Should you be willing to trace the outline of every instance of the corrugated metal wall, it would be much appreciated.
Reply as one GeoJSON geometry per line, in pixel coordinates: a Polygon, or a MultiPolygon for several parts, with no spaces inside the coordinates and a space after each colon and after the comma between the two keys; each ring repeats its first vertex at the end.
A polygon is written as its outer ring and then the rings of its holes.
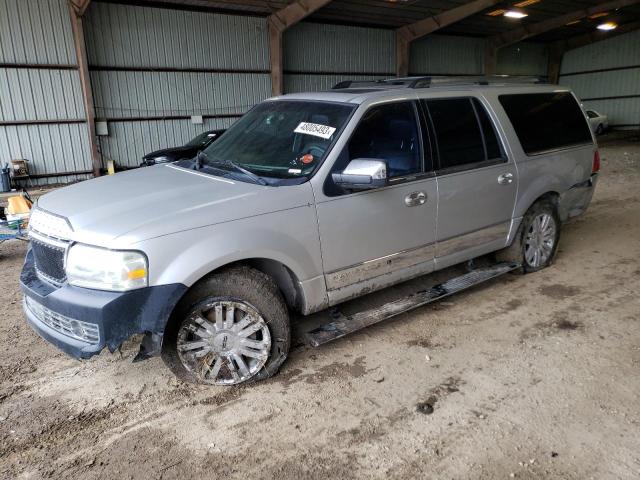
{"type": "Polygon", "coordinates": [[[183,144],[198,133],[209,129],[227,127],[235,117],[270,95],[270,86],[266,23],[265,19],[259,18],[101,3],[95,3],[89,8],[85,24],[88,57],[97,118],[108,121],[109,135],[99,137],[100,149],[104,159],[112,159],[122,166],[138,166],[142,155],[156,149],[183,144]],[[190,115],[203,115],[204,123],[198,125],[191,123],[190,115]]]}
{"type": "MultiPolygon", "coordinates": [[[[484,55],[485,41],[481,38],[450,36],[434,34],[418,40],[412,43],[411,52],[410,73],[415,74],[467,75],[482,75],[484,68],[484,55]]],[[[496,73],[500,74],[521,75],[547,75],[547,48],[543,45],[528,43],[519,43],[499,50],[496,73]]]]}
{"type": "Polygon", "coordinates": [[[474,75],[482,75],[483,68],[484,40],[479,38],[462,37],[439,35],[431,35],[414,41],[411,46],[410,65],[409,71],[413,74],[474,75]]]}
{"type": "MultiPolygon", "coordinates": [[[[95,2],[90,5],[84,20],[90,74],[97,119],[107,121],[108,135],[99,137],[99,149],[104,159],[113,159],[121,166],[137,166],[143,154],[156,149],[182,144],[204,130],[228,126],[251,106],[271,95],[266,18],[95,2]],[[205,123],[196,125],[191,122],[191,115],[202,115],[205,123]]],[[[65,0],[0,0],[0,62],[15,64],[0,70],[0,123],[0,162],[22,157],[30,159],[35,174],[91,170],[91,164],[70,22],[65,0]]],[[[395,37],[394,30],[304,22],[289,29],[284,36],[284,92],[324,90],[343,80],[393,77],[395,69],[395,37]]],[[[482,39],[431,35],[412,44],[410,72],[420,74],[480,74],[482,70],[484,43],[482,39]]],[[[504,50],[499,57],[498,70],[502,73],[545,74],[546,54],[542,46],[523,44],[504,50]]],[[[40,180],[46,182],[76,179],[63,177],[40,180]]]]}
{"type": "MultiPolygon", "coordinates": [[[[64,0],[1,0],[0,5],[0,63],[5,65],[0,71],[0,164],[8,163],[12,159],[28,159],[31,174],[39,175],[91,170],[91,165],[84,111],[68,10],[64,0]]],[[[86,175],[54,176],[30,180],[27,184],[39,184],[67,182],[88,177],[86,175]]]]}
{"type": "Polygon", "coordinates": [[[284,33],[284,86],[285,92],[314,91],[329,89],[338,82],[349,79],[365,79],[384,78],[395,75],[395,51],[394,34],[392,30],[304,22],[294,26],[284,33]]]}
{"type": "Polygon", "coordinates": [[[548,67],[548,51],[546,45],[540,44],[523,42],[505,47],[499,50],[496,70],[496,74],[522,75],[531,75],[546,76],[548,67]]]}
{"type": "Polygon", "coordinates": [[[640,124],[640,32],[631,32],[567,52],[564,56],[561,67],[560,84],[571,87],[583,101],[586,107],[608,115],[610,126],[621,128],[637,128],[640,124]]]}

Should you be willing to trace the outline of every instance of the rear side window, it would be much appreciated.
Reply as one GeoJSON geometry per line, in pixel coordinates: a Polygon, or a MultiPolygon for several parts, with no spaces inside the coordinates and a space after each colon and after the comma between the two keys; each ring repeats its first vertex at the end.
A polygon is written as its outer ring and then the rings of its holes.
{"type": "Polygon", "coordinates": [[[530,155],[552,150],[583,144],[592,143],[591,133],[582,110],[571,93],[567,92],[555,92],[551,93],[519,94],[500,95],[499,99],[513,126],[525,153],[530,155]]]}
{"type": "Polygon", "coordinates": [[[455,167],[481,162],[485,160],[485,154],[481,132],[473,105],[469,98],[459,98],[455,99],[447,99],[427,100],[426,104],[434,127],[440,162],[440,169],[455,167]]]}
{"type": "Polygon", "coordinates": [[[478,99],[465,97],[467,98],[442,99],[424,100],[435,132],[440,162],[439,169],[458,169],[488,161],[504,161],[504,156],[494,127],[484,107],[478,99]]]}

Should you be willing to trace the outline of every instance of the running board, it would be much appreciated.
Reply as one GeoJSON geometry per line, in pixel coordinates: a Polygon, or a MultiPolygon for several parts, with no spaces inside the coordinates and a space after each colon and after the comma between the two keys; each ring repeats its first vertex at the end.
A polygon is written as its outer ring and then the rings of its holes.
{"type": "Polygon", "coordinates": [[[518,263],[503,262],[487,268],[480,268],[437,285],[427,290],[422,290],[403,298],[388,303],[383,306],[363,311],[347,316],[336,310],[331,311],[332,322],[323,325],[305,334],[306,340],[311,346],[316,347],[356,331],[456,293],[497,277],[521,267],[518,263]]]}

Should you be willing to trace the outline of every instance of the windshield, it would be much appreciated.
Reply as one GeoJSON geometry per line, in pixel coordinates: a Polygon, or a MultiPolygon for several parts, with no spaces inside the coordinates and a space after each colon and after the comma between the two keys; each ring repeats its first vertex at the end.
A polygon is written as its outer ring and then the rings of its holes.
{"type": "Polygon", "coordinates": [[[201,147],[206,145],[210,142],[212,138],[216,138],[217,134],[213,132],[205,132],[190,140],[185,146],[194,147],[201,147]]]}
{"type": "Polygon", "coordinates": [[[243,168],[261,176],[279,178],[296,178],[309,175],[322,160],[332,142],[336,137],[354,109],[356,105],[309,101],[279,101],[265,101],[252,109],[239,120],[218,140],[205,149],[204,165],[213,165],[217,162],[230,161],[243,168]]]}

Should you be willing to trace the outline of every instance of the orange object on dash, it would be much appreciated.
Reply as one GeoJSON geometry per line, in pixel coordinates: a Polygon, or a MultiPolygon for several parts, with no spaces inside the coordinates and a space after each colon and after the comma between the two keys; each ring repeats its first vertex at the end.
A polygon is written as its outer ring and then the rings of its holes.
{"type": "Polygon", "coordinates": [[[309,164],[313,162],[314,160],[314,158],[312,154],[306,154],[301,157],[302,164],[309,164]]]}

